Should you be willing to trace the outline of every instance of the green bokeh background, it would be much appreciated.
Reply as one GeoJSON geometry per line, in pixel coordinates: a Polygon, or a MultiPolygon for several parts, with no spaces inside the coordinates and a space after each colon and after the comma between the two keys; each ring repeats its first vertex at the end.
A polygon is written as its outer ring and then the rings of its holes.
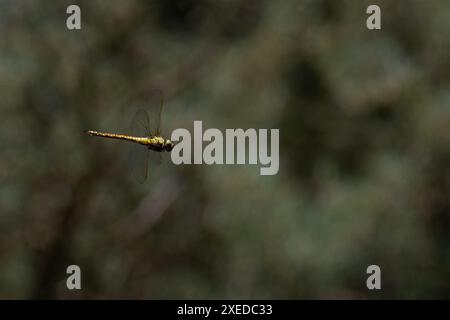
{"type": "Polygon", "coordinates": [[[0,298],[135,298],[139,299],[174,298],[333,298],[450,298],[450,2],[445,0],[361,1],[308,0],[276,1],[236,0],[101,1],[0,1],[0,298]],[[258,165],[172,165],[166,154],[161,165],[150,164],[150,177],[144,185],[130,179],[121,142],[90,139],[83,130],[119,128],[137,97],[148,97],[155,89],[164,93],[163,131],[167,134],[179,126],[192,130],[193,120],[202,120],[204,128],[280,128],[280,172],[274,176],[260,176],[258,165]],[[66,266],[77,263],[82,269],[82,291],[66,290],[66,266]],[[373,263],[382,267],[382,291],[369,291],[366,287],[366,268],[373,263]],[[377,3],[382,9],[382,31],[369,31],[366,27],[366,7],[377,3]],[[82,9],[82,30],[66,30],[67,5],[77,3],[82,9]]]}

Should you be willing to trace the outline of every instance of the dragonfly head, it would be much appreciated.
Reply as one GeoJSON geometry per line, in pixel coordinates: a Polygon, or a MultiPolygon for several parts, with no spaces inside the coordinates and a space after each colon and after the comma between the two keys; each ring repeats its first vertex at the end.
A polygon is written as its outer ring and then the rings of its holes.
{"type": "Polygon", "coordinates": [[[164,144],[164,150],[168,152],[169,152],[173,149],[174,145],[172,141],[168,139],[167,139],[164,144]]]}

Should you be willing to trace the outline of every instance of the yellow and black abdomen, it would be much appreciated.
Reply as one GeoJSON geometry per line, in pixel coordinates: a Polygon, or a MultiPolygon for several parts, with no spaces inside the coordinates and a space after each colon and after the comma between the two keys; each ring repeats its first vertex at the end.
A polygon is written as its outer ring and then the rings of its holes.
{"type": "Polygon", "coordinates": [[[143,145],[154,151],[162,152],[166,150],[165,145],[166,147],[166,142],[163,138],[159,136],[145,137],[139,137],[127,135],[111,133],[90,130],[85,132],[93,136],[114,139],[129,141],[143,145]]]}
{"type": "Polygon", "coordinates": [[[133,142],[148,146],[151,142],[150,143],[150,138],[146,137],[138,137],[120,134],[102,132],[94,131],[90,130],[86,132],[92,136],[95,136],[107,138],[114,139],[124,140],[133,142]]]}

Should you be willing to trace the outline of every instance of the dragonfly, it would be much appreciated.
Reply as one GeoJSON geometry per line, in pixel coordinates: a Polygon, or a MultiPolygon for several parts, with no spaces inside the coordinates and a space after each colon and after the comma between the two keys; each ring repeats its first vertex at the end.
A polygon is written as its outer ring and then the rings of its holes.
{"type": "Polygon", "coordinates": [[[161,116],[164,103],[163,99],[161,101],[158,112],[154,118],[151,118],[154,124],[154,130],[152,130],[148,109],[140,109],[136,111],[132,119],[130,128],[131,134],[127,134],[107,132],[92,130],[87,130],[86,133],[92,136],[103,138],[120,140],[130,142],[133,146],[128,149],[133,163],[131,168],[139,182],[143,183],[146,179],[148,174],[148,165],[150,153],[153,152],[159,153],[166,152],[171,152],[174,147],[174,143],[170,140],[163,137],[161,133],[161,116]]]}

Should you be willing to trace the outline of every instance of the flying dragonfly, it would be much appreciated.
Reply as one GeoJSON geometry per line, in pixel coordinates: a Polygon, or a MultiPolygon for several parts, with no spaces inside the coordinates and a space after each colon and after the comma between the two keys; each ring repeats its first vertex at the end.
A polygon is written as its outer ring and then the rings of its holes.
{"type": "Polygon", "coordinates": [[[131,168],[135,176],[141,183],[146,180],[148,171],[148,165],[150,153],[159,153],[172,151],[174,145],[172,141],[161,136],[161,116],[164,103],[162,99],[156,116],[151,118],[155,124],[153,131],[150,123],[148,110],[144,109],[139,109],[133,116],[131,124],[131,135],[91,130],[85,132],[90,135],[103,138],[123,140],[131,143],[130,152],[131,158],[134,163],[131,168]]]}

